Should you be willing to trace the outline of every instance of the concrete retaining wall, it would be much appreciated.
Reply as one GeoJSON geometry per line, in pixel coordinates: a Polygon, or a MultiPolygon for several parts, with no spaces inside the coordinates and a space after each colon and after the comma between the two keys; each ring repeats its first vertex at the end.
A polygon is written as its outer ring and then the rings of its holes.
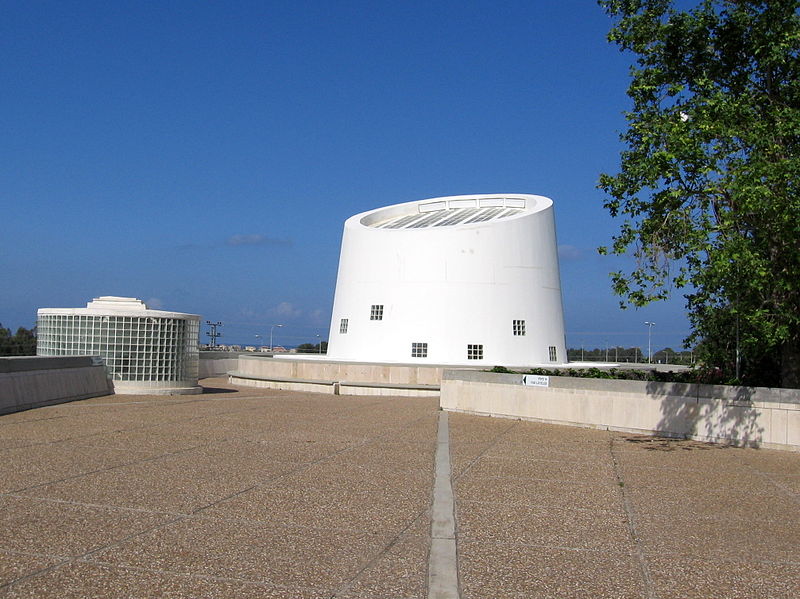
{"type": "Polygon", "coordinates": [[[99,359],[88,356],[40,357],[25,357],[0,358],[0,414],[15,412],[42,406],[106,395],[114,393],[113,386],[107,376],[105,368],[99,359]]]}
{"type": "Polygon", "coordinates": [[[288,390],[309,391],[348,395],[437,396],[444,367],[438,366],[407,364],[385,364],[348,362],[320,359],[305,359],[273,358],[254,355],[240,355],[236,368],[229,373],[230,383],[248,386],[254,386],[288,390]]]}
{"type": "Polygon", "coordinates": [[[447,410],[639,433],[654,434],[741,445],[800,450],[800,391],[794,390],[559,377],[542,377],[528,381],[548,386],[523,385],[523,375],[451,370],[446,370],[443,375],[440,406],[447,410]]]}
{"type": "Polygon", "coordinates": [[[199,370],[198,375],[200,379],[211,377],[221,377],[226,376],[228,372],[237,368],[239,354],[231,352],[201,351],[199,354],[199,370]]]}

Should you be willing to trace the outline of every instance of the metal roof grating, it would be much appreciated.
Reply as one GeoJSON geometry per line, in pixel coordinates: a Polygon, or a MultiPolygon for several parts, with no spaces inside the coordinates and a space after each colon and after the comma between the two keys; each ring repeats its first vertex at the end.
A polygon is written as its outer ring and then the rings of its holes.
{"type": "Polygon", "coordinates": [[[469,207],[445,209],[426,212],[417,212],[394,217],[382,222],[375,223],[369,226],[385,229],[414,229],[453,226],[460,224],[472,224],[507,218],[524,212],[524,208],[493,206],[486,206],[482,207],[469,207]]]}

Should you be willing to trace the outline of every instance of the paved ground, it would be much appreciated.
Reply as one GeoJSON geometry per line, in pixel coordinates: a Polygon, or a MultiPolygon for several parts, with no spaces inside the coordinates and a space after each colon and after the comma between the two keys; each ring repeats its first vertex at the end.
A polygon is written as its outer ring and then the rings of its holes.
{"type": "MultiPolygon", "coordinates": [[[[216,392],[180,398],[117,396],[82,401],[0,417],[0,597],[187,597],[396,598],[427,597],[430,520],[438,415],[436,399],[354,398],[230,387],[221,380],[205,380],[216,392]]],[[[449,441],[455,499],[459,579],[462,598],[531,597],[800,597],[800,454],[764,450],[738,449],[523,422],[449,414],[449,441]]]]}

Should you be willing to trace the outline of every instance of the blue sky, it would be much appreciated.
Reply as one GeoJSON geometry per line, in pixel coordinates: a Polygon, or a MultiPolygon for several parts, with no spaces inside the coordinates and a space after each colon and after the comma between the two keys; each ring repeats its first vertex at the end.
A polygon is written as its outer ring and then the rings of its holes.
{"type": "Polygon", "coordinates": [[[222,343],[252,343],[276,322],[275,342],[291,345],[327,337],[343,221],[352,214],[384,205],[443,195],[510,192],[542,194],[555,200],[568,345],[647,345],[646,320],[655,321],[653,345],[679,347],[688,329],[680,291],[668,302],[637,310],[620,311],[607,274],[625,260],[597,256],[596,247],[608,243],[619,225],[602,209],[603,196],[595,187],[600,173],[617,169],[629,59],[604,40],[611,21],[591,0],[520,2],[231,2],[5,2],[0,21],[0,198],[2,219],[0,321],[6,327],[33,326],[38,307],[78,307],[100,295],[135,296],[161,308],[192,313],[224,323],[222,343]]]}

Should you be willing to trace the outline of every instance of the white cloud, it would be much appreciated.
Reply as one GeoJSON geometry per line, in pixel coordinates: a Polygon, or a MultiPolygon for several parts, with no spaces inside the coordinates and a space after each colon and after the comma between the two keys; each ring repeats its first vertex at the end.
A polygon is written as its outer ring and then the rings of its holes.
{"type": "Polygon", "coordinates": [[[145,303],[149,309],[154,309],[158,310],[163,308],[163,302],[160,298],[152,297],[145,301],[145,303]]]}
{"type": "Polygon", "coordinates": [[[225,243],[229,246],[249,246],[258,245],[281,246],[291,246],[291,240],[271,238],[261,234],[236,234],[229,237],[225,243]]]}
{"type": "Polygon", "coordinates": [[[558,247],[558,254],[560,259],[565,260],[576,260],[582,258],[582,253],[580,249],[575,246],[567,244],[559,244],[558,247]]]}
{"type": "Polygon", "coordinates": [[[309,317],[310,321],[315,324],[325,323],[327,318],[327,314],[320,309],[316,309],[310,312],[309,317]]]}
{"type": "Polygon", "coordinates": [[[291,319],[300,317],[303,313],[302,309],[297,308],[289,302],[282,302],[272,309],[272,313],[276,316],[286,319],[291,319]]]}

